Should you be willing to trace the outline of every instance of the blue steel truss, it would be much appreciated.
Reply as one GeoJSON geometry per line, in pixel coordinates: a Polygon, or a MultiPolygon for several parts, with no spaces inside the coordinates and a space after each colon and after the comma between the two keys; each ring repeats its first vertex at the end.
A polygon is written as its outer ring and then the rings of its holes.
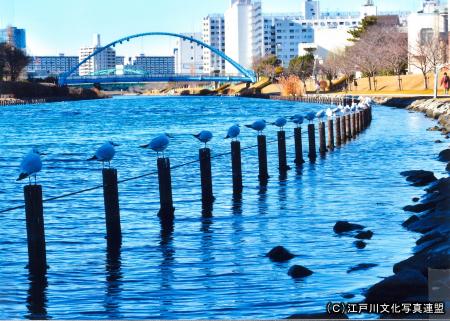
{"type": "MultiPolygon", "coordinates": [[[[207,48],[228,62],[240,72],[243,76],[241,81],[256,82],[256,77],[254,72],[245,68],[229,57],[223,52],[195,38],[179,34],[166,32],[148,32],[129,36],[123,38],[115,41],[103,47],[101,47],[94,51],[93,53],[83,60],[77,65],[68,71],[68,72],[61,75],[58,82],[61,85],[65,85],[69,83],[68,80],[69,78],[79,67],[98,54],[109,48],[113,47],[118,44],[122,44],[124,42],[129,42],[131,39],[144,37],[149,36],[166,36],[171,37],[180,38],[184,40],[193,42],[203,47],[207,48]]],[[[183,77],[186,79],[183,81],[197,81],[195,76],[193,77],[183,77]]],[[[222,80],[228,78],[225,76],[216,76],[215,78],[222,80]]],[[[81,80],[82,77],[74,77],[73,81],[70,83],[74,84],[76,79],[81,80]]],[[[81,81],[78,83],[82,83],[81,81]]]]}

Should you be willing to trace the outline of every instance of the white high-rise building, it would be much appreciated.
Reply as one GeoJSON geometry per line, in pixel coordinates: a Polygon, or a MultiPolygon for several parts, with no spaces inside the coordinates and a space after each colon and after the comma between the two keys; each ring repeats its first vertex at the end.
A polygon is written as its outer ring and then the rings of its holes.
{"type": "MultiPolygon", "coordinates": [[[[203,19],[203,42],[225,53],[225,20],[224,15],[217,14],[215,15],[209,15],[203,19]]],[[[218,55],[212,52],[209,49],[205,48],[203,50],[203,69],[204,73],[210,74],[217,73],[223,73],[225,70],[225,60],[218,55]]]]}
{"type": "Polygon", "coordinates": [[[439,38],[443,41],[447,41],[448,25],[448,18],[447,14],[441,14],[439,10],[439,2],[431,0],[423,0],[423,5],[422,9],[415,13],[410,14],[408,18],[408,44],[411,49],[411,54],[409,60],[409,72],[414,73],[420,73],[420,70],[414,65],[416,64],[414,60],[416,55],[419,55],[418,49],[420,44],[423,44],[430,40],[439,38]]]}
{"type": "MultiPolygon", "coordinates": [[[[106,70],[110,69],[114,69],[116,65],[116,53],[112,48],[108,48],[103,51],[87,61],[87,62],[80,66],[79,71],[79,76],[84,76],[89,75],[98,71],[106,70]]],[[[94,34],[92,46],[87,46],[80,48],[79,57],[79,63],[85,59],[92,54],[101,47],[100,34],[94,34]]]]}
{"type": "MultiPolygon", "coordinates": [[[[263,55],[263,20],[261,2],[249,0],[231,0],[231,6],[225,11],[225,51],[228,56],[246,68],[250,68],[254,60],[263,55]]],[[[227,63],[225,68],[227,73],[236,73],[235,69],[231,64],[227,63]]]]}
{"type": "Polygon", "coordinates": [[[367,0],[367,2],[363,5],[362,5],[360,13],[361,13],[361,19],[362,19],[368,16],[377,16],[378,14],[377,5],[376,7],[373,0],[367,0]]]}
{"type": "MultiPolygon", "coordinates": [[[[175,73],[180,74],[188,74],[192,75],[197,74],[203,74],[203,47],[194,42],[189,40],[184,40],[178,37],[174,51],[175,61],[175,73]]],[[[202,33],[190,33],[182,35],[199,40],[203,39],[202,38],[202,33]]]]}
{"type": "Polygon", "coordinates": [[[320,17],[320,12],[319,1],[317,0],[302,0],[301,9],[303,16],[306,20],[319,19],[320,17]]]}
{"type": "Polygon", "coordinates": [[[282,17],[264,17],[264,56],[275,55],[281,60],[284,67],[288,67],[290,60],[298,56],[299,54],[299,43],[311,43],[314,39],[314,29],[306,24],[304,25],[300,19],[294,19],[280,16],[282,17]]]}

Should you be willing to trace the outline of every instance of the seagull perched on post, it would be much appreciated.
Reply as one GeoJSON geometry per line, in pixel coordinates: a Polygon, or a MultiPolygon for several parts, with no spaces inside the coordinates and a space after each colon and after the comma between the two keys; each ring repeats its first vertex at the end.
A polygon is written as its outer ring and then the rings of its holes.
{"type": "Polygon", "coordinates": [[[333,110],[330,108],[329,107],[326,111],[326,114],[329,119],[332,119],[334,114],[333,110]]]}
{"type": "Polygon", "coordinates": [[[310,112],[306,114],[305,118],[311,123],[313,122],[316,117],[316,113],[312,112],[310,112]]]}
{"type": "Polygon", "coordinates": [[[33,148],[24,158],[21,163],[20,168],[20,174],[16,181],[20,181],[26,178],[30,179],[29,180],[29,184],[31,185],[31,176],[34,176],[35,182],[35,186],[36,184],[36,179],[37,173],[41,171],[42,167],[41,155],[46,155],[43,153],[39,152],[37,148],[33,148]]]}
{"type": "Polygon", "coordinates": [[[304,116],[300,115],[301,114],[297,114],[295,115],[290,118],[297,126],[298,127],[303,124],[304,120],[304,116]]]}
{"type": "Polygon", "coordinates": [[[201,142],[205,144],[205,148],[207,147],[207,143],[213,138],[213,136],[212,132],[208,131],[202,131],[198,134],[192,135],[196,138],[201,142]]]}
{"type": "Polygon", "coordinates": [[[320,110],[322,111],[317,112],[316,116],[319,120],[321,123],[322,121],[325,116],[326,112],[324,110],[320,110]]]}
{"type": "Polygon", "coordinates": [[[165,133],[153,138],[150,143],[145,145],[139,146],[142,148],[149,148],[156,152],[157,152],[157,156],[159,159],[159,153],[161,152],[164,159],[164,152],[167,148],[170,142],[170,138],[173,138],[173,135],[165,133]]]}
{"type": "Polygon", "coordinates": [[[254,123],[249,125],[244,125],[248,128],[250,128],[258,132],[259,135],[261,135],[263,131],[266,127],[266,121],[262,119],[255,121],[254,123]]]}
{"type": "Polygon", "coordinates": [[[104,163],[108,161],[108,165],[110,168],[110,164],[111,160],[114,158],[115,152],[115,148],[113,148],[120,145],[111,141],[107,141],[109,142],[104,143],[96,152],[93,157],[89,158],[88,161],[93,161],[95,160],[101,162],[104,169],[104,163]]]}
{"type": "Polygon", "coordinates": [[[227,136],[223,139],[236,139],[237,141],[237,138],[240,134],[240,128],[239,124],[236,124],[232,126],[228,129],[227,136]]]}
{"type": "Polygon", "coordinates": [[[284,126],[288,123],[287,122],[286,118],[282,117],[279,118],[274,122],[270,125],[274,125],[280,128],[280,130],[283,130],[284,126]]]}

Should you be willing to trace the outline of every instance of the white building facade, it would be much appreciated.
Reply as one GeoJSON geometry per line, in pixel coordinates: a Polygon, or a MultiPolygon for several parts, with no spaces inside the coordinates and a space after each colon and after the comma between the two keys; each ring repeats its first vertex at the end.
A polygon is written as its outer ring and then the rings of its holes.
{"type": "MultiPolygon", "coordinates": [[[[184,40],[177,37],[176,46],[174,50],[175,68],[175,72],[178,74],[190,74],[188,75],[203,74],[203,48],[198,44],[192,41],[188,40],[184,40]]],[[[187,33],[182,35],[199,40],[202,40],[202,33],[187,33]]]]}
{"type": "MultiPolygon", "coordinates": [[[[116,53],[112,48],[108,48],[103,51],[92,58],[90,58],[87,62],[80,66],[79,71],[79,76],[84,76],[92,74],[99,71],[105,70],[114,69],[116,65],[116,53]]],[[[92,54],[97,50],[101,48],[101,42],[99,34],[94,34],[93,45],[91,46],[87,46],[80,48],[79,55],[79,63],[85,59],[92,54]]]]}
{"type": "Polygon", "coordinates": [[[448,41],[448,17],[447,13],[441,13],[438,1],[430,0],[423,0],[422,9],[417,12],[411,14],[408,18],[408,45],[412,53],[409,59],[409,72],[416,74],[421,73],[420,69],[415,66],[414,56],[419,54],[417,49],[420,45],[428,40],[435,39],[440,39],[443,41],[448,41]]]}
{"type": "MultiPolygon", "coordinates": [[[[215,15],[209,15],[203,19],[203,32],[202,40],[207,44],[225,53],[225,20],[224,15],[217,14],[215,15]]],[[[203,48],[203,69],[204,73],[209,74],[225,73],[225,60],[218,55],[210,51],[208,48],[203,48]]]]}
{"type": "MultiPolygon", "coordinates": [[[[230,6],[225,13],[225,53],[231,58],[246,68],[251,68],[253,61],[257,58],[263,56],[263,31],[264,25],[262,13],[261,2],[249,0],[231,0],[230,6]]],[[[227,63],[225,69],[227,73],[236,73],[235,69],[231,64],[227,63]]]]}

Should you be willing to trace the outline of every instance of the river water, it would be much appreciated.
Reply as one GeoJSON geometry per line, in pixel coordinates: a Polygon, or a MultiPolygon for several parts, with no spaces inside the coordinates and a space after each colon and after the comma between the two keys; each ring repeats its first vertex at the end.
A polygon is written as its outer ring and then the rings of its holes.
{"type": "MultiPolygon", "coordinates": [[[[364,289],[392,273],[392,265],[409,256],[417,236],[403,229],[400,224],[410,215],[401,208],[411,203],[411,198],[422,194],[421,189],[409,186],[399,174],[402,170],[427,169],[444,176],[443,167],[435,158],[443,146],[432,142],[440,137],[439,133],[426,131],[434,122],[417,113],[376,105],[371,127],[354,141],[312,164],[290,171],[286,179],[279,180],[276,144],[268,144],[270,179],[266,190],[258,187],[257,151],[254,147],[243,152],[244,191],[242,200],[233,200],[229,156],[215,158],[212,165],[215,200],[212,218],[202,218],[199,166],[195,163],[172,171],[174,200],[176,209],[173,234],[162,234],[157,214],[160,207],[156,175],[119,185],[123,241],[121,253],[112,259],[107,256],[102,191],[98,190],[45,204],[45,221],[48,265],[47,286],[31,284],[28,279],[26,233],[23,209],[1,214],[2,235],[0,239],[0,319],[23,318],[84,319],[151,319],[283,318],[295,313],[323,312],[328,301],[360,302],[364,289]],[[333,226],[338,219],[364,224],[376,234],[364,250],[356,250],[351,237],[334,235],[333,226]],[[264,256],[275,245],[283,245],[299,256],[288,263],[273,263],[264,256]],[[304,265],[315,272],[311,277],[295,281],[286,274],[292,264],[304,265]],[[370,270],[347,273],[348,269],[360,263],[379,264],[370,270]],[[356,295],[349,301],[341,296],[348,293],[356,295]]],[[[204,129],[214,131],[215,137],[210,145],[213,155],[229,151],[229,142],[223,139],[229,126],[236,123],[243,125],[259,118],[273,121],[278,117],[322,109],[322,105],[234,98],[118,98],[105,100],[2,107],[0,113],[0,210],[23,204],[23,183],[15,183],[21,159],[32,146],[37,146],[48,155],[43,158],[44,168],[38,179],[44,190],[45,199],[101,184],[101,164],[85,162],[104,141],[111,140],[120,143],[113,164],[119,171],[120,180],[155,171],[156,154],[137,148],[161,132],[175,134],[168,151],[173,166],[196,159],[201,145],[190,135],[204,129]]],[[[242,129],[241,141],[243,147],[256,144],[256,134],[248,129],[242,129]]],[[[293,165],[293,138],[288,140],[288,162],[293,165]]],[[[269,141],[276,138],[276,127],[271,126],[265,131],[269,141]]],[[[292,123],[286,130],[289,137],[294,132],[292,123]]]]}

